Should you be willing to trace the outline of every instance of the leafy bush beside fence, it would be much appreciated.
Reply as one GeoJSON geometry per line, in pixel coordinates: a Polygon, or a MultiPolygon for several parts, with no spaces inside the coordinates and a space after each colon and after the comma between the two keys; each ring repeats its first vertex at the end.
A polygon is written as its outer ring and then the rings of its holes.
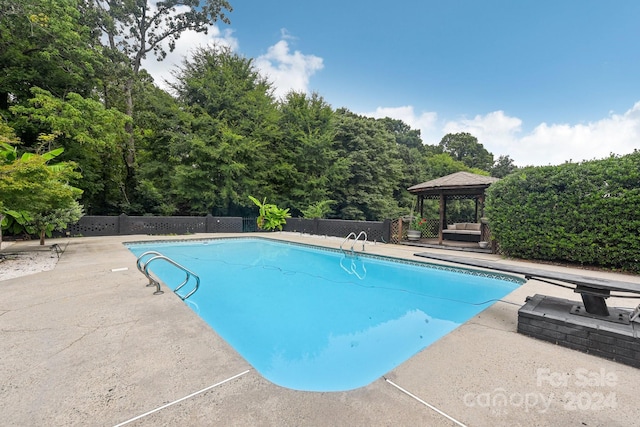
{"type": "Polygon", "coordinates": [[[640,272],[640,150],[629,155],[579,163],[571,163],[555,166],[525,168],[492,185],[487,191],[486,214],[489,218],[493,235],[505,255],[520,258],[571,262],[629,271],[640,272]]]}

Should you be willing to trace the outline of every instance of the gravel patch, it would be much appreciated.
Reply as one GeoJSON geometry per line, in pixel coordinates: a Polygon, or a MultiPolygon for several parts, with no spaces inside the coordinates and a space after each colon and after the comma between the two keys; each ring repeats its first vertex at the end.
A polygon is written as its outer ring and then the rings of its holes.
{"type": "Polygon", "coordinates": [[[31,250],[16,252],[11,252],[10,245],[6,245],[3,241],[2,249],[6,249],[0,255],[0,281],[24,276],[45,271],[52,270],[57,264],[59,258],[54,250],[50,250],[48,246],[31,250]]]}

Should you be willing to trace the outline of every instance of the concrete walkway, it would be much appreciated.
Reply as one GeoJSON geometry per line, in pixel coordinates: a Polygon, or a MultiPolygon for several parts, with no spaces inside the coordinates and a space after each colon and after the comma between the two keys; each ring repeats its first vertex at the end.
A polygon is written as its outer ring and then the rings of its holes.
{"type": "MultiPolygon", "coordinates": [[[[394,370],[367,386],[350,392],[320,393],[294,391],[270,384],[178,298],[171,291],[155,297],[135,265],[136,257],[121,244],[128,241],[165,240],[169,237],[123,236],[48,240],[46,244],[56,243],[65,250],[54,270],[0,281],[0,410],[3,426],[114,426],[128,421],[130,426],[200,426],[204,425],[317,426],[452,426],[636,426],[640,417],[639,390],[640,370],[517,334],[517,311],[527,297],[537,293],[579,300],[571,291],[532,280],[394,370]]],[[[501,262],[640,283],[640,277],[508,261],[489,254],[465,254],[472,257],[501,262]]],[[[371,244],[366,252],[421,261],[412,254],[426,250],[397,245],[371,244]]],[[[342,240],[281,233],[268,233],[268,237],[338,247],[342,240]]],[[[640,300],[611,298],[609,306],[634,307],[640,300]]],[[[170,239],[224,237],[217,234],[174,237],[170,239]]],[[[10,250],[24,249],[35,242],[18,242],[10,250]]]]}

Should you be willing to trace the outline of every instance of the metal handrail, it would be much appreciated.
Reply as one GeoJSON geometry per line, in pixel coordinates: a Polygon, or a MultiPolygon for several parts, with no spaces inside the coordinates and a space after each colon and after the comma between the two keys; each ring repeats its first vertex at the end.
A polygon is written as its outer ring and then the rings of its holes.
{"type": "MultiPolygon", "coordinates": [[[[357,236],[354,232],[349,233],[341,244],[340,248],[343,254],[343,258],[340,260],[340,264],[341,268],[349,274],[355,274],[361,281],[364,277],[357,273],[357,267],[355,263],[355,257],[356,259],[354,248],[356,244],[363,235],[364,239],[362,242],[362,251],[365,251],[365,244],[367,241],[367,235],[365,231],[361,231],[357,236]],[[350,249],[352,257],[350,269],[348,269],[343,265],[342,260],[347,257],[347,253],[342,246],[349,240],[352,235],[355,239],[350,249]]],[[[365,276],[366,274],[366,269],[363,262],[362,266],[365,276]]]]}
{"type": "Polygon", "coordinates": [[[145,256],[150,255],[162,255],[162,254],[156,251],[148,251],[143,253],[137,258],[137,260],[136,265],[138,270],[142,273],[144,274],[144,265],[141,265],[142,260],[145,256]]]}
{"type": "Polygon", "coordinates": [[[361,231],[357,236],[355,232],[351,232],[348,234],[340,245],[340,248],[343,253],[346,253],[344,249],[343,248],[344,243],[345,243],[353,236],[355,239],[350,249],[352,254],[354,254],[354,247],[360,238],[364,235],[364,239],[362,242],[362,251],[365,251],[365,244],[367,241],[367,234],[365,231],[361,231]]]}
{"type": "Polygon", "coordinates": [[[367,234],[365,231],[361,231],[357,236],[354,241],[351,248],[353,254],[354,249],[353,249],[355,245],[362,235],[364,235],[364,239],[362,242],[362,251],[365,251],[365,244],[367,241],[367,234]]]}
{"type": "MultiPolygon", "coordinates": [[[[352,232],[348,234],[340,245],[340,248],[343,253],[345,252],[343,248],[343,244],[348,241],[351,236],[354,236],[352,237],[356,238],[356,236],[355,232],[352,232]]],[[[353,245],[352,247],[352,252],[353,250],[353,245]]]]}
{"type": "Polygon", "coordinates": [[[199,289],[200,279],[198,275],[171,259],[155,251],[149,251],[140,255],[136,263],[138,270],[140,271],[148,278],[149,282],[148,286],[156,286],[156,291],[153,295],[162,294],[159,281],[152,278],[148,270],[151,262],[159,259],[166,261],[185,272],[185,280],[172,291],[183,300],[185,300],[195,293],[199,289]],[[188,283],[191,277],[194,277],[196,281],[195,287],[189,293],[184,296],[181,295],[177,292],[188,283]],[[154,255],[143,264],[140,263],[144,256],[154,255]]]}

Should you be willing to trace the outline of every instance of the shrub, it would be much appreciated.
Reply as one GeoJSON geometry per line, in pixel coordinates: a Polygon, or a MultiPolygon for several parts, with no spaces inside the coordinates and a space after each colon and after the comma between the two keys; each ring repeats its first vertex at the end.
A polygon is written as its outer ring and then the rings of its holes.
{"type": "Polygon", "coordinates": [[[628,156],[612,156],[606,159],[579,163],[569,163],[558,166],[530,167],[522,169],[493,184],[487,191],[486,214],[489,218],[493,237],[498,241],[502,252],[508,256],[530,259],[549,260],[593,265],[636,272],[640,271],[640,216],[637,209],[640,204],[640,152],[636,151],[628,156]]]}
{"type": "Polygon", "coordinates": [[[333,200],[322,200],[310,205],[306,209],[300,210],[305,219],[325,218],[332,210],[331,206],[336,202],[333,200]]]}

